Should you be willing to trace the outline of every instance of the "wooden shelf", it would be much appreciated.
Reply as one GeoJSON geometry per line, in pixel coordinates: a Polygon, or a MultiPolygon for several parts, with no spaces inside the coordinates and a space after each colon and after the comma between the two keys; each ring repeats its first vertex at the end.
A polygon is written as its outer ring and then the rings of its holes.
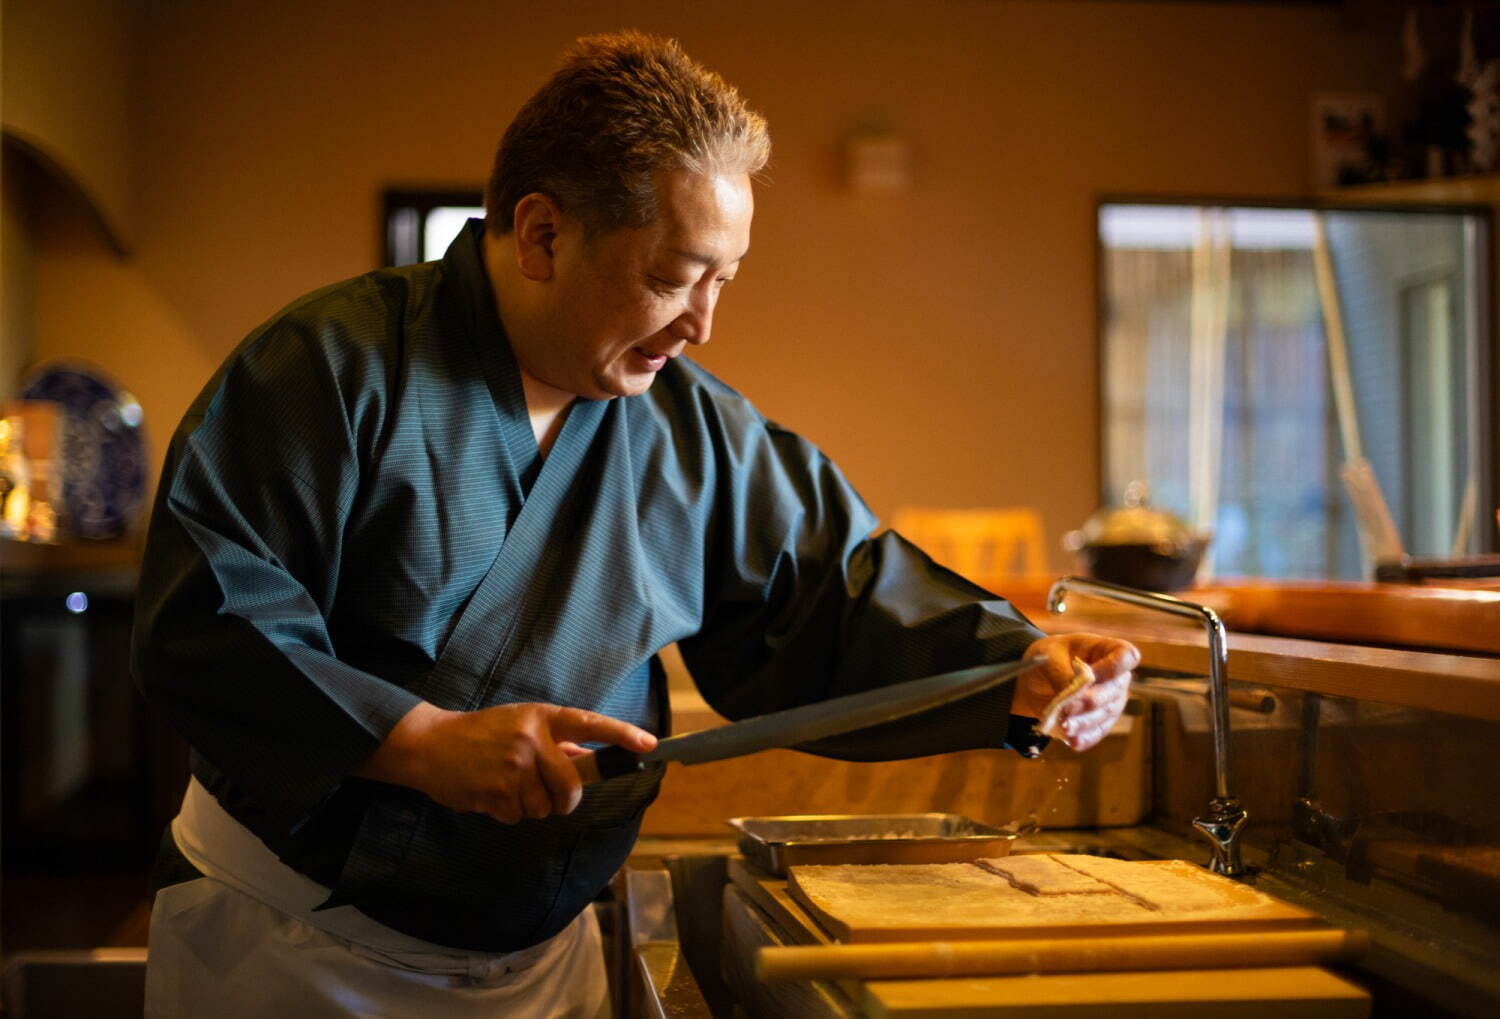
{"type": "Polygon", "coordinates": [[[76,588],[96,593],[129,597],[134,591],[144,545],[142,535],[131,535],[114,541],[75,541],[58,544],[38,544],[0,539],[0,587],[7,597],[34,594],[49,594],[76,588]]]}
{"type": "Polygon", "coordinates": [[[1320,197],[1333,203],[1363,205],[1392,205],[1407,204],[1428,205],[1487,205],[1500,204],[1500,174],[1491,173],[1447,178],[1376,183],[1331,189],[1320,193],[1320,197]]]}

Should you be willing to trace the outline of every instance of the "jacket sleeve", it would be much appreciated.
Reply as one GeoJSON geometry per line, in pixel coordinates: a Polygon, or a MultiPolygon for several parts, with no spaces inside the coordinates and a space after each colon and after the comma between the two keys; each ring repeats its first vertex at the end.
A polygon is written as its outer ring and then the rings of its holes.
{"type": "MultiPolygon", "coordinates": [[[[809,442],[771,423],[761,422],[732,454],[720,454],[718,500],[711,524],[709,594],[702,631],[680,644],[685,661],[706,700],[729,718],[742,718],[947,671],[1018,658],[1042,633],[1011,605],[938,564],[894,531],[870,538],[876,520],[835,466],[809,442]]],[[[1007,745],[1011,684],[901,721],[798,748],[850,760],[880,760],[1007,745]]]]}
{"type": "Polygon", "coordinates": [[[351,401],[314,337],[283,322],[254,339],[211,381],[174,435],[156,497],[141,574],[132,647],[133,673],[146,698],[160,708],[201,756],[233,780],[277,823],[291,829],[318,807],[418,701],[414,694],[339,660],[325,620],[338,593],[341,532],[357,489],[360,471],[351,401]]]}

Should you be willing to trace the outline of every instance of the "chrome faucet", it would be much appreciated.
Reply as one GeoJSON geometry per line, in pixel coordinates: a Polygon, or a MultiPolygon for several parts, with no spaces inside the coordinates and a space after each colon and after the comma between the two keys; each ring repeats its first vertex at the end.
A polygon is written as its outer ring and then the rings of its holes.
{"type": "Polygon", "coordinates": [[[1209,841],[1212,852],[1210,868],[1213,872],[1238,878],[1245,873],[1239,850],[1238,839],[1248,815],[1229,790],[1232,782],[1229,741],[1230,728],[1227,683],[1227,646],[1225,629],[1217,614],[1207,607],[1171,596],[1077,576],[1066,576],[1052,584],[1048,598],[1048,611],[1055,613],[1065,613],[1067,591],[1121,602],[1142,608],[1192,618],[1205,625],[1208,640],[1215,779],[1215,797],[1209,802],[1208,813],[1193,820],[1194,828],[1209,841]]]}

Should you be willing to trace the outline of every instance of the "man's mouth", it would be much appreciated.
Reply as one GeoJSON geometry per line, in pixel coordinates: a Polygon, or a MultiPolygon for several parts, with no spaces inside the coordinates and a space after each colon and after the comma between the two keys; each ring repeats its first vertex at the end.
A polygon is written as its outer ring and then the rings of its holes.
{"type": "Polygon", "coordinates": [[[644,348],[636,347],[631,350],[644,362],[649,371],[659,371],[669,359],[669,355],[665,353],[657,353],[644,348]]]}

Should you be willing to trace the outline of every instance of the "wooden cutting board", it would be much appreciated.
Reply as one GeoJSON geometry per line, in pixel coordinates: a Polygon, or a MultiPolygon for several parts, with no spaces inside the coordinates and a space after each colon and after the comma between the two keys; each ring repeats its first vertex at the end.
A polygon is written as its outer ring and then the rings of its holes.
{"type": "Polygon", "coordinates": [[[934,980],[872,981],[864,985],[863,1014],[873,1019],[1011,1019],[1015,1017],[1065,1019],[1163,1019],[1170,1017],[1233,1019],[1362,1019],[1371,1015],[1369,994],[1331,972],[1313,967],[1274,968],[1074,974],[934,980]]]}
{"type": "Polygon", "coordinates": [[[908,941],[1274,930],[1321,923],[1319,916],[1183,861],[1106,861],[1102,872],[1094,857],[1074,857],[1105,877],[1105,887],[1090,894],[1033,894],[977,864],[793,866],[788,885],[791,894],[830,936],[845,943],[908,941]]]}

